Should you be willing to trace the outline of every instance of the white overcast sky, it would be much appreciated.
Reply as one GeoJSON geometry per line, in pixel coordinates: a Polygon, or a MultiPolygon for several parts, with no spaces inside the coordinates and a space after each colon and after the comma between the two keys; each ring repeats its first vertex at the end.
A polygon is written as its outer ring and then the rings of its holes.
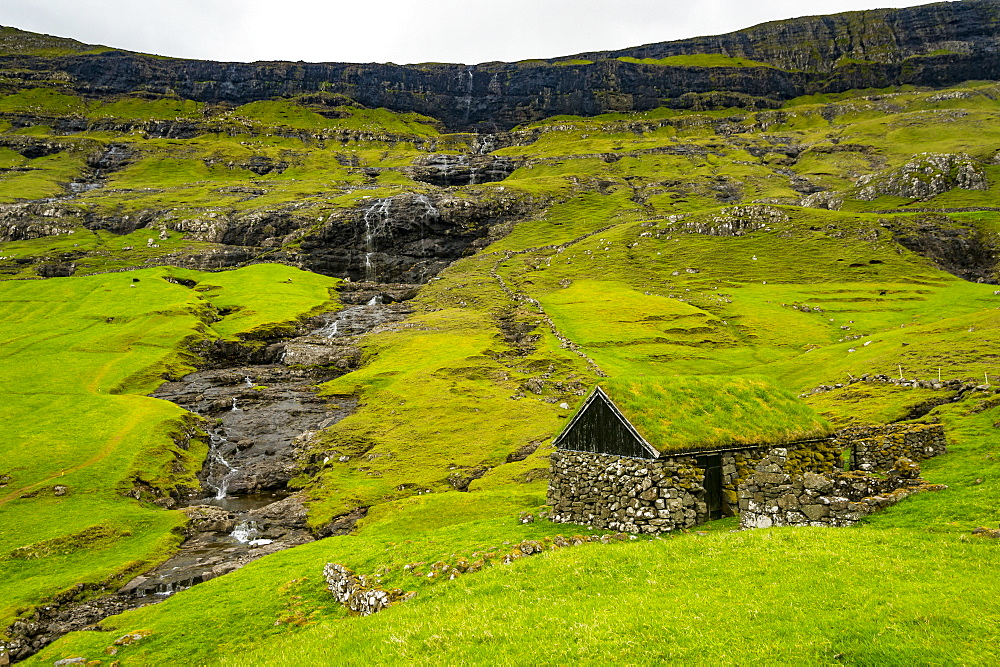
{"type": "Polygon", "coordinates": [[[413,63],[434,61],[472,64],[495,60],[509,61],[552,57],[732,31],[770,20],[854,10],[927,4],[924,0],[495,0],[165,0],[0,0],[0,24],[130,50],[177,57],[231,61],[282,60],[413,63]]]}

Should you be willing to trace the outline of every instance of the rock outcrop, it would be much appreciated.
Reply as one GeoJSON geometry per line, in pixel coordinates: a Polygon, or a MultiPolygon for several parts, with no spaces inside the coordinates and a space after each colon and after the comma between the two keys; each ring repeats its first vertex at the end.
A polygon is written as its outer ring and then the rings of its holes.
{"type": "MultiPolygon", "coordinates": [[[[640,111],[667,105],[683,108],[734,106],[770,108],[801,94],[903,85],[945,86],[968,80],[1000,79],[1000,23],[992,0],[968,0],[896,10],[878,10],[774,22],[733,33],[527,63],[439,64],[412,65],[329,63],[223,63],[161,58],[120,51],[43,58],[9,44],[0,64],[11,75],[62,81],[72,90],[89,95],[135,93],[169,94],[195,100],[240,104],[268,98],[323,93],[345,96],[363,105],[424,114],[440,120],[451,130],[495,131],[558,114],[593,115],[609,112],[640,111]],[[697,67],[623,62],[617,58],[659,58],[691,54],[719,54],[750,59],[770,65],[753,67],[697,67]]],[[[181,131],[172,123],[160,123],[164,132],[181,131]]]]}
{"type": "Polygon", "coordinates": [[[989,186],[988,180],[982,167],[965,154],[947,154],[923,153],[901,167],[883,174],[864,176],[859,179],[852,197],[864,201],[873,201],[884,195],[923,200],[942,194],[956,188],[971,190],[987,190],[989,186]]]}

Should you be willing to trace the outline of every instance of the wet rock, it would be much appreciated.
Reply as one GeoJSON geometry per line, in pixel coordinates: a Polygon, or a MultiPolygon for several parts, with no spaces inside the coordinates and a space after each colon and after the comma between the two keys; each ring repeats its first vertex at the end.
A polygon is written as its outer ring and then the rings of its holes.
{"type": "Polygon", "coordinates": [[[286,528],[294,528],[305,529],[307,520],[307,511],[303,503],[303,494],[294,494],[286,498],[250,511],[249,516],[256,521],[270,525],[279,525],[286,528]]]}
{"type": "Polygon", "coordinates": [[[313,387],[316,383],[336,376],[322,369],[291,369],[279,364],[198,371],[185,377],[180,382],[166,383],[153,394],[214,420],[212,428],[212,452],[199,476],[216,492],[243,493],[267,489],[281,489],[296,474],[295,441],[300,434],[317,428],[320,423],[339,420],[351,412],[355,402],[343,399],[336,406],[316,397],[313,387]]]}
{"type": "Polygon", "coordinates": [[[505,180],[516,168],[516,164],[509,158],[491,155],[469,155],[431,154],[417,159],[409,171],[411,179],[439,186],[464,186],[505,180]]]}
{"type": "Polygon", "coordinates": [[[189,520],[187,531],[190,536],[198,533],[209,532],[229,533],[235,528],[236,518],[234,514],[214,505],[193,505],[182,509],[189,520]]]}
{"type": "Polygon", "coordinates": [[[332,366],[345,371],[353,370],[359,367],[361,360],[361,351],[358,347],[347,345],[336,345],[322,339],[302,341],[285,345],[283,363],[287,365],[332,366]]]}
{"type": "Polygon", "coordinates": [[[90,168],[106,172],[117,171],[128,165],[135,158],[135,153],[128,145],[122,144],[111,144],[102,150],[91,154],[87,159],[87,164],[90,168]]]}

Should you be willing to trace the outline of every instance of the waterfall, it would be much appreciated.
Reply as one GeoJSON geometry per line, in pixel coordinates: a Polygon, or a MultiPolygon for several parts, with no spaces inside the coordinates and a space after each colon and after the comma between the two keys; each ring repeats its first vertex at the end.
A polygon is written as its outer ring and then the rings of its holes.
{"type": "Polygon", "coordinates": [[[377,238],[386,236],[391,229],[390,224],[390,213],[393,197],[388,197],[375,200],[363,213],[365,254],[364,263],[364,273],[366,282],[375,282],[377,278],[377,267],[375,262],[376,244],[377,238]]]}
{"type": "Polygon", "coordinates": [[[238,469],[229,463],[222,454],[221,450],[221,446],[229,440],[215,433],[210,434],[209,469],[209,474],[206,480],[206,484],[216,490],[215,499],[220,500],[226,498],[228,491],[228,486],[229,480],[238,469]],[[218,479],[218,484],[211,484],[213,466],[221,467],[224,471],[222,477],[218,479]]]}
{"type": "Polygon", "coordinates": [[[465,120],[468,121],[471,113],[471,105],[473,93],[474,77],[472,67],[467,67],[466,72],[468,79],[466,87],[466,94],[462,100],[465,106],[465,120]]]}
{"type": "Polygon", "coordinates": [[[233,412],[240,411],[240,410],[237,405],[237,399],[234,397],[232,397],[232,404],[231,411],[233,412]]]}
{"type": "MultiPolygon", "coordinates": [[[[425,210],[420,222],[420,253],[421,257],[427,257],[427,233],[426,222],[430,219],[436,219],[440,217],[440,213],[431,200],[424,194],[416,195],[416,201],[420,203],[424,206],[425,210]]],[[[421,265],[421,278],[426,270],[426,265],[421,265]]]]}
{"type": "Polygon", "coordinates": [[[242,544],[247,544],[251,546],[261,546],[269,544],[274,540],[260,538],[260,526],[254,520],[246,520],[237,525],[230,534],[236,541],[242,544]]]}
{"type": "Polygon", "coordinates": [[[424,205],[425,209],[424,219],[431,218],[436,218],[440,217],[440,213],[426,195],[422,194],[416,196],[415,200],[424,205]]]}
{"type": "Polygon", "coordinates": [[[254,383],[253,382],[249,376],[245,376],[244,380],[245,384],[246,387],[250,388],[254,387],[254,383]]]}

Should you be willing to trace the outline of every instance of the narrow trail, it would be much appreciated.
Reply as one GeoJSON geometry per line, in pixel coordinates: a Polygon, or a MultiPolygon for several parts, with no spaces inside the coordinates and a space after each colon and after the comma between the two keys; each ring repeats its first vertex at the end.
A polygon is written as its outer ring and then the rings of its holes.
{"type": "Polygon", "coordinates": [[[560,347],[567,349],[583,359],[598,377],[607,377],[607,373],[571,339],[560,331],[553,320],[545,311],[541,303],[529,295],[512,289],[498,273],[499,266],[514,256],[549,251],[557,253],[598,234],[603,233],[619,225],[613,224],[588,233],[561,244],[554,244],[515,251],[499,251],[486,254],[499,257],[490,269],[490,274],[497,282],[503,292],[514,302],[526,303],[534,307],[552,333],[560,342],[560,347]]]}
{"type": "MultiPolygon", "coordinates": [[[[0,507],[25,494],[41,488],[59,479],[69,473],[75,472],[100,462],[106,458],[115,450],[125,437],[143,421],[145,416],[142,410],[134,410],[125,423],[111,436],[98,452],[85,461],[62,470],[57,474],[12,491],[0,498],[0,507]]],[[[121,362],[121,358],[115,358],[101,366],[86,386],[86,390],[96,396],[109,395],[99,391],[99,384],[108,374],[114,366],[121,362]]]]}
{"type": "Polygon", "coordinates": [[[59,479],[67,474],[81,470],[100,462],[109,456],[129,433],[141,424],[144,416],[141,411],[136,410],[122,426],[107,441],[101,449],[85,461],[65,469],[59,473],[24,487],[15,490],[0,498],[0,507],[25,494],[45,486],[59,479]]]}

